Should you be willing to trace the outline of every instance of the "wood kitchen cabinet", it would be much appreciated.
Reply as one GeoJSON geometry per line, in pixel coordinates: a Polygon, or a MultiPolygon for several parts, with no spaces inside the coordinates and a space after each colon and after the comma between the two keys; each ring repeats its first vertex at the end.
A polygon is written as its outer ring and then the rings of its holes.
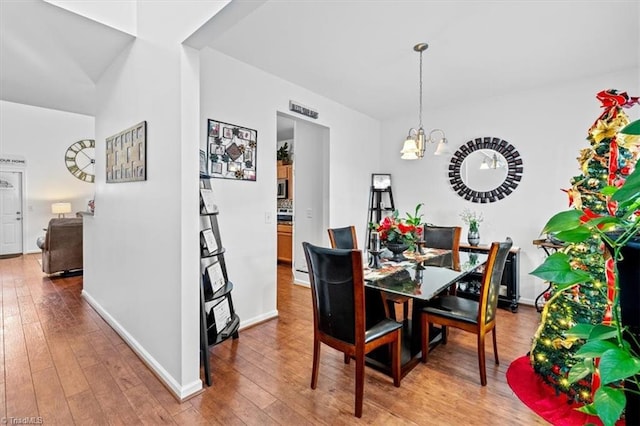
{"type": "Polygon", "coordinates": [[[277,178],[280,179],[291,179],[292,177],[292,165],[278,165],[277,168],[277,178]]]}
{"type": "Polygon", "coordinates": [[[277,224],[277,258],[278,262],[292,263],[292,250],[293,246],[292,231],[293,226],[288,224],[277,224]]]}

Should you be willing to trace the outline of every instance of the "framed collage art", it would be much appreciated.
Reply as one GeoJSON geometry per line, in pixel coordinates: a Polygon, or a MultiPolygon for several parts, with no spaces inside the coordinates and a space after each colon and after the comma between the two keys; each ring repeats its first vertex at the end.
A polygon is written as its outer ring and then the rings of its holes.
{"type": "Polygon", "coordinates": [[[144,181],[147,177],[146,170],[146,135],[147,131],[146,120],[121,132],[106,139],[106,183],[114,183],[140,181],[144,181]]]}
{"type": "Polygon", "coordinates": [[[209,172],[210,177],[239,180],[256,181],[257,139],[257,131],[236,125],[208,119],[207,141],[209,172]]]}

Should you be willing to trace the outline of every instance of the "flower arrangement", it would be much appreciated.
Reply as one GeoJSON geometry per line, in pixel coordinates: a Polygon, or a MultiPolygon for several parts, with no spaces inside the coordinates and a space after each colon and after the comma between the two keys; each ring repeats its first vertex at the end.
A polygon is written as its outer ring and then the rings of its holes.
{"type": "Polygon", "coordinates": [[[463,222],[468,225],[470,232],[479,232],[479,224],[483,221],[483,217],[482,213],[479,214],[474,211],[468,209],[464,209],[460,216],[463,222]]]}
{"type": "Polygon", "coordinates": [[[379,233],[380,241],[384,244],[407,244],[410,249],[415,249],[416,242],[421,240],[423,231],[422,224],[422,215],[418,212],[423,205],[421,202],[416,207],[413,215],[406,213],[406,219],[400,218],[398,210],[394,210],[392,215],[384,218],[379,224],[371,223],[369,227],[379,233]]]}

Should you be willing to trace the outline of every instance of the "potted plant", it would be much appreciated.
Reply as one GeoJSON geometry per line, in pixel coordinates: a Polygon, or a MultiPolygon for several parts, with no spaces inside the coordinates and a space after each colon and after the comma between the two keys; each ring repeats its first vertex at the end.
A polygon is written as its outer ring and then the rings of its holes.
{"type": "MultiPolygon", "coordinates": [[[[580,408],[580,411],[598,416],[606,426],[614,425],[626,409],[625,417],[628,425],[640,423],[640,324],[632,324],[638,321],[638,299],[640,292],[640,262],[638,262],[640,250],[640,168],[636,168],[620,188],[606,187],[600,192],[610,197],[610,201],[618,204],[614,214],[598,215],[587,209],[573,209],[556,214],[546,224],[541,233],[553,233],[556,238],[567,242],[578,243],[594,236],[601,238],[611,256],[609,275],[613,285],[610,324],[577,324],[568,331],[566,335],[586,341],[574,356],[581,360],[570,369],[568,377],[570,382],[575,382],[591,374],[599,374],[600,385],[593,396],[593,402],[580,408]]],[[[560,251],[546,258],[545,262],[532,272],[534,276],[556,283],[560,292],[566,290],[577,284],[592,281],[593,277],[588,272],[573,268],[568,255],[560,251]]],[[[640,129],[640,119],[623,128],[621,133],[638,134],[640,129]]]]}
{"type": "Polygon", "coordinates": [[[289,147],[287,142],[285,142],[277,151],[277,159],[280,165],[281,164],[286,165],[290,164],[290,154],[289,147]]]}
{"type": "Polygon", "coordinates": [[[480,241],[479,228],[479,224],[483,221],[483,217],[481,213],[479,214],[474,211],[468,209],[464,209],[460,216],[463,221],[468,227],[468,243],[472,246],[477,246],[480,241]]]}
{"type": "Polygon", "coordinates": [[[374,223],[370,223],[369,227],[378,233],[380,240],[385,247],[395,255],[391,260],[398,261],[406,260],[402,254],[405,250],[410,249],[415,250],[417,242],[421,240],[423,231],[422,224],[422,215],[418,212],[424,204],[420,203],[416,207],[413,215],[406,212],[406,219],[400,218],[398,210],[394,210],[391,216],[387,216],[378,224],[374,223]]]}

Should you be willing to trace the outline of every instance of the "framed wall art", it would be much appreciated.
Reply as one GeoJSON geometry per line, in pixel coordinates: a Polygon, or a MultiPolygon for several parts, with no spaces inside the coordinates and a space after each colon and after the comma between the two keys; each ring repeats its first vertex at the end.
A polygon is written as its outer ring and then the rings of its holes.
{"type": "Polygon", "coordinates": [[[140,181],[146,181],[146,135],[147,131],[146,120],[142,122],[106,139],[106,183],[114,183],[140,181]]]}
{"type": "Polygon", "coordinates": [[[209,173],[211,177],[228,179],[256,181],[257,139],[257,131],[236,125],[208,119],[208,125],[207,138],[209,173]]]}

